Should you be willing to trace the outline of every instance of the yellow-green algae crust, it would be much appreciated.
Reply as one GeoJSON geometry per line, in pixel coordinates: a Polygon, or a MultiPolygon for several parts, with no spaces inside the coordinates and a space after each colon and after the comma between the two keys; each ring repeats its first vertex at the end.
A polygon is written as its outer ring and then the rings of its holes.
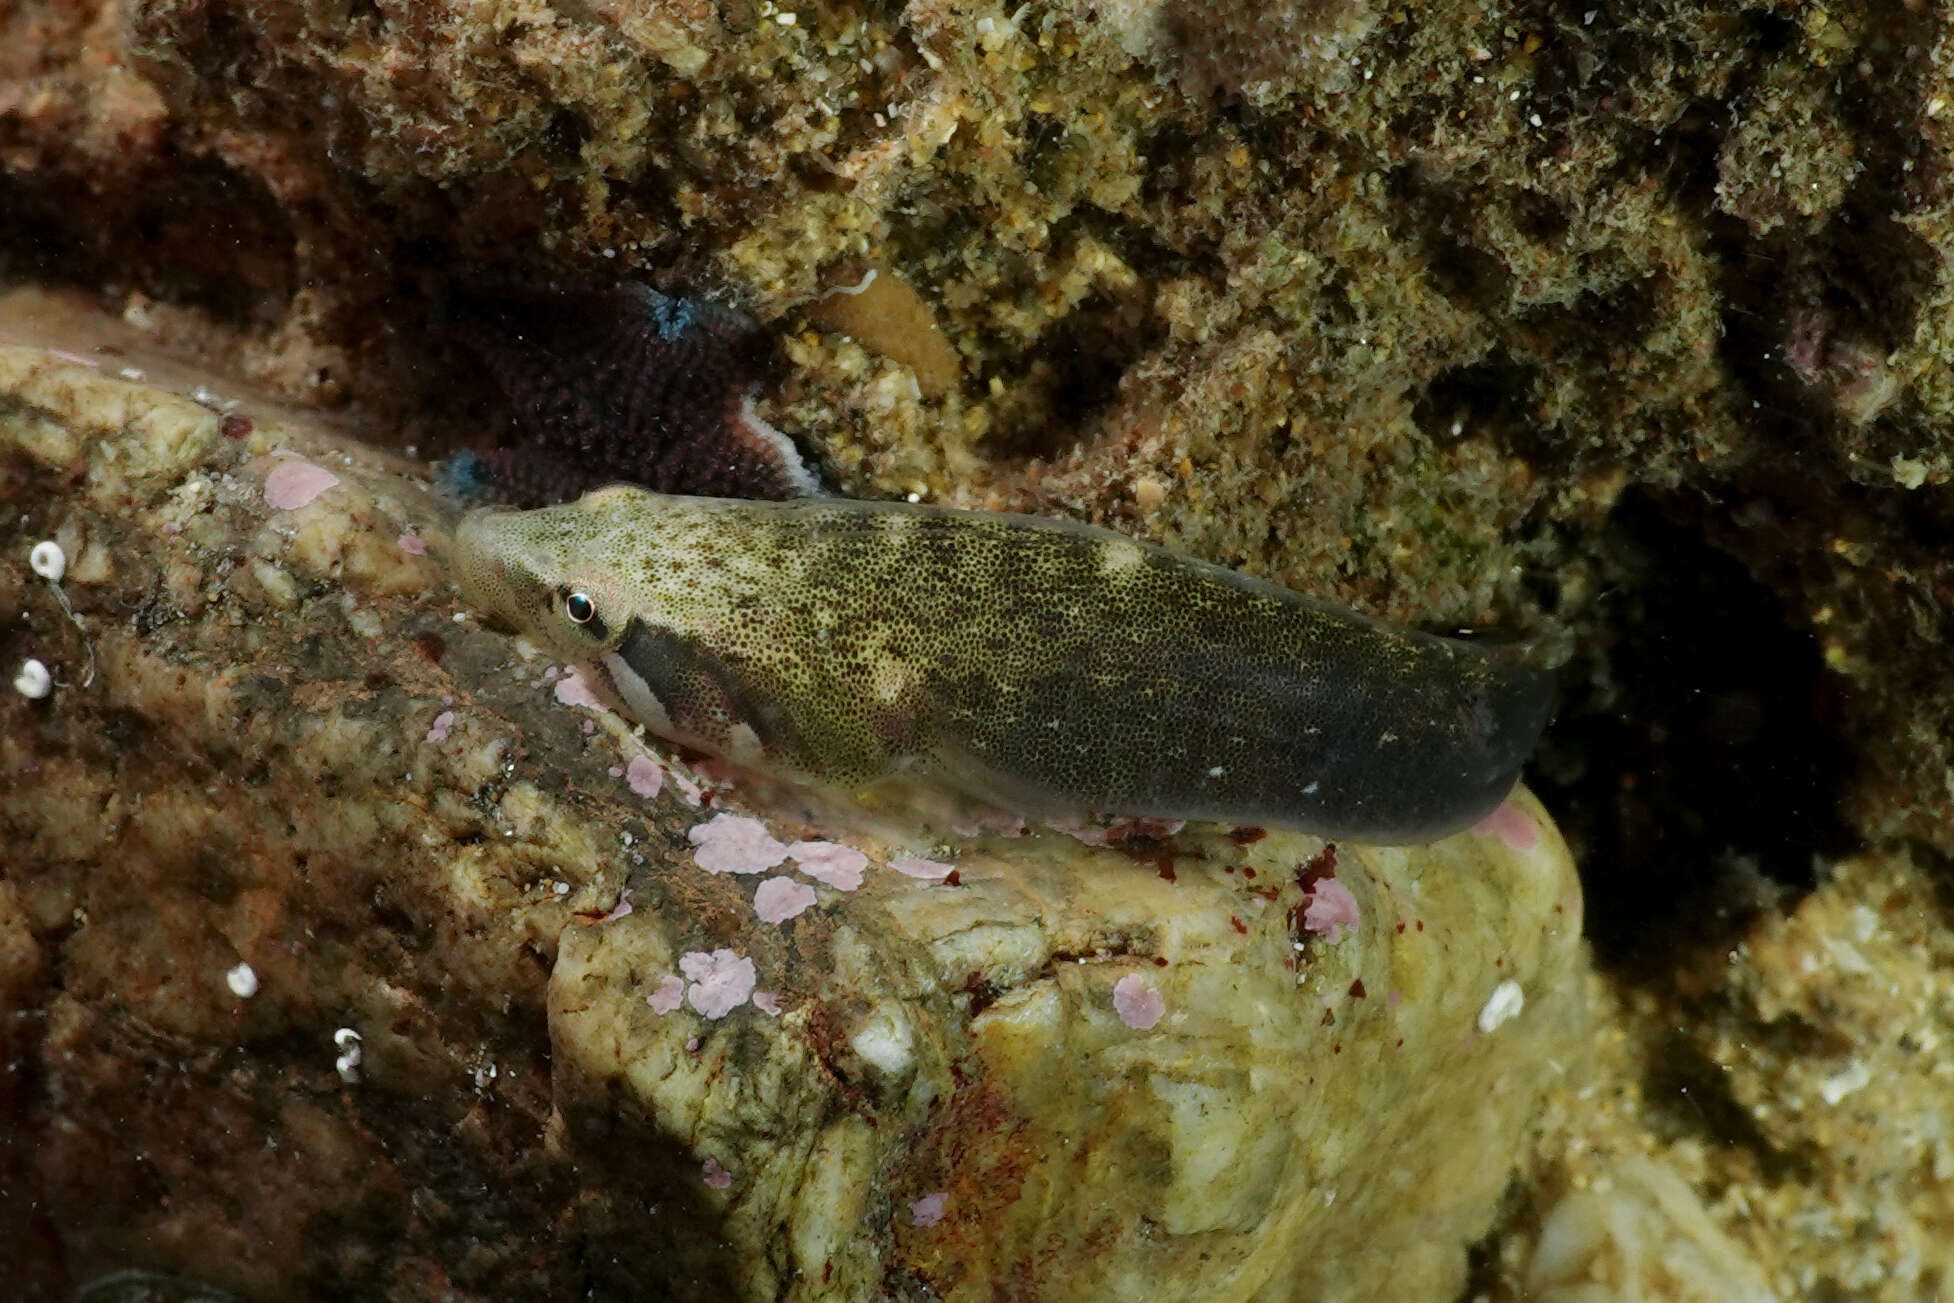
{"type": "Polygon", "coordinates": [[[915,505],[818,499],[783,503],[676,497],[616,486],[554,508],[471,513],[456,533],[455,563],[468,599],[578,659],[602,666],[623,700],[657,732],[745,764],[767,764],[852,789],[901,776],[937,782],[1026,815],[1088,812],[1272,824],[1372,842],[1428,841],[1483,818],[1512,787],[1551,709],[1550,677],[1515,651],[1397,629],[1193,558],[1071,522],[915,505]]]}
{"type": "Polygon", "coordinates": [[[623,1145],[645,1130],[684,1138],[733,1175],[729,1187],[703,1196],[770,1247],[748,1266],[751,1296],[846,1300],[882,1296],[891,1272],[949,1303],[1008,1298],[1072,1303],[1173,1297],[1220,1303],[1361,1303],[1454,1298],[1464,1278],[1465,1248],[1489,1223],[1540,1095],[1567,1065],[1582,1033],[1580,889],[1564,847],[1535,800],[1519,792],[1512,811],[1537,838],[1525,847],[1473,832],[1417,848],[1340,848],[1336,877],[1354,896],[1359,923],[1339,940],[1292,931],[1295,869],[1323,849],[1319,838],[1279,832],[1244,847],[1218,831],[1181,838],[1161,866],[1052,837],[992,842],[957,855],[961,887],[926,887],[881,874],[834,911],[832,965],[779,1019],[656,1014],[642,998],[656,918],[567,934],[550,984],[560,1103],[572,1132],[594,1144],[623,1145]],[[1123,979],[1157,992],[1165,1012],[1151,1028],[1128,1025],[1115,999],[1123,979]],[[853,1103],[824,1113],[796,1082],[817,1059],[853,1103]],[[895,1165],[877,1138],[901,1119],[916,1139],[895,1165]],[[921,1226],[911,1204],[941,1194],[942,1221],[921,1226]]]}

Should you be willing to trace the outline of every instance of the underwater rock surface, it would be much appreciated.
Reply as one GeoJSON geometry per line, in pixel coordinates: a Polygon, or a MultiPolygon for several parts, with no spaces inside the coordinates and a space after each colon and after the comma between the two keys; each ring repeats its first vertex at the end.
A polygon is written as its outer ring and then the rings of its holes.
{"type": "MultiPolygon", "coordinates": [[[[1772,7],[1689,0],[1630,6],[1378,6],[1367,0],[1177,6],[1145,0],[861,6],[289,0],[32,0],[0,7],[0,278],[85,287],[144,328],[300,404],[358,403],[367,440],[420,457],[492,440],[508,425],[490,376],[429,332],[440,285],[459,270],[652,282],[740,307],[773,331],[780,376],[755,402],[853,493],[1073,514],[1395,619],[1570,635],[1562,715],[1532,771],[1586,878],[1595,1020],[1466,1287],[1472,1299],[1743,1298],[1761,1275],[1774,1298],[1913,1303],[1954,1277],[1946,1064],[1954,750],[1954,28],[1947,0],[1772,7]]],[[[376,1243],[433,1223],[551,1246],[580,1231],[542,1164],[441,1205],[378,1197],[341,1219],[376,1243]]],[[[724,929],[752,914],[803,926],[802,892],[884,872],[825,851],[750,889],[654,995],[718,1008],[745,981],[724,929]]],[[[10,1132],[0,1162],[0,1242],[25,1245],[16,1275],[54,1278],[53,1233],[18,1171],[40,1135],[10,1132]]],[[[106,894],[0,924],[5,990],[35,992],[76,917],[101,918],[106,894]]],[[[0,568],[18,588],[56,709],[86,665],[45,585],[0,568]]],[[[513,1056],[543,1015],[521,1002],[480,1021],[484,1082],[543,1098],[513,1056]]],[[[34,1096],[44,1019],[0,1020],[6,1101],[34,1096]]],[[[78,803],[81,813],[163,810],[218,781],[159,769],[154,790],[78,803]]],[[[156,743],[123,711],[69,765],[143,764],[156,743]]],[[[125,612],[145,630],[241,553],[216,553],[125,612]]],[[[529,1153],[538,1108],[465,1115],[495,1154],[529,1153]]],[[[439,915],[396,888],[356,916],[362,938],[439,915]]],[[[428,1127],[375,1108],[361,1120],[404,1163],[428,1127]]],[[[634,755],[620,775],[633,794],[684,792],[681,774],[634,755]]],[[[452,706],[412,723],[430,747],[467,737],[479,721],[452,706]]],[[[347,1051],[308,1028],[304,1058],[324,1098],[347,1051]]],[[[8,774],[0,796],[38,808],[49,790],[8,774]]],[[[81,602],[111,552],[72,557],[81,602]]],[[[616,754],[576,781],[608,801],[616,754]]],[[[79,863],[121,851],[62,831],[79,863]]],[[[23,406],[28,443],[67,437],[23,406]]],[[[3,848],[55,853],[10,822],[3,848]]],[[[300,467],[278,483],[296,499],[321,477],[300,467]]],[[[430,963],[413,996],[453,987],[430,963]]],[[[329,1287],[367,1268],[316,1263],[329,1287]]],[[[348,671],[335,690],[385,696],[348,671]]]]}
{"type": "Polygon", "coordinates": [[[833,841],[644,746],[565,675],[461,617],[441,563],[442,515],[416,469],[209,373],[146,354],[136,331],[28,293],[0,304],[0,334],[60,348],[0,347],[0,430],[6,511],[0,651],[51,666],[53,692],[0,704],[8,862],[0,883],[0,997],[6,1000],[5,1238],[37,1247],[26,1278],[52,1297],[80,1263],[176,1272],[249,1297],[566,1298],[637,1291],[678,1298],[1452,1298],[1511,1175],[1538,1101],[1583,1036],[1579,884],[1551,822],[1524,792],[1482,827],[1428,847],[1375,850],[1256,830],[1142,830],[975,837],[946,847],[833,841]],[[24,559],[46,537],[70,558],[58,599],[24,559]]]}

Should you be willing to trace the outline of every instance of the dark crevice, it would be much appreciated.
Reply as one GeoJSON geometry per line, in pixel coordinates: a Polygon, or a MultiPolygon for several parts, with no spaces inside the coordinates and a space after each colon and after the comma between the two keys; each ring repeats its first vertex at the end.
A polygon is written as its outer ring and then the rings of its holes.
{"type": "Polygon", "coordinates": [[[1915,841],[1909,845],[1910,852],[1924,872],[1925,879],[1941,912],[1943,926],[1954,928],[1954,857],[1947,854],[1923,842],[1915,841]]]}
{"type": "Polygon", "coordinates": [[[1425,256],[1426,273],[1438,291],[1458,305],[1492,316],[1499,315],[1511,299],[1513,276],[1503,260],[1480,245],[1467,186],[1440,177],[1417,165],[1394,170],[1387,178],[1392,208],[1404,214],[1400,228],[1406,241],[1420,245],[1425,256]]]}
{"type": "Polygon", "coordinates": [[[1438,447],[1447,447],[1466,437],[1489,432],[1505,442],[1534,429],[1530,399],[1536,384],[1536,368],[1515,359],[1504,349],[1497,349],[1480,360],[1439,373],[1426,387],[1413,406],[1413,420],[1425,437],[1438,447]]]}
{"type": "Polygon", "coordinates": [[[1762,55],[1774,56],[1786,52],[1798,35],[1799,25],[1792,17],[1773,12],[1749,11],[1742,15],[1745,24],[1752,34],[1753,47],[1762,55]]]}
{"type": "Polygon", "coordinates": [[[1560,820],[1583,873],[1590,933],[1600,964],[1625,973],[1661,973],[1698,947],[1730,945],[1759,912],[1811,888],[1815,860],[1845,855],[1857,842],[1839,813],[1839,794],[1848,776],[1846,751],[1832,729],[1841,689],[1809,631],[1791,626],[1775,596],[1689,526],[1681,507],[1639,492],[1626,495],[1607,527],[1599,603],[1589,636],[1563,680],[1570,692],[1532,770],[1533,782],[1560,820]]]}
{"type": "Polygon", "coordinates": [[[1049,458],[1064,454],[1090,433],[1093,416],[1114,404],[1127,369],[1157,341],[1162,330],[1133,323],[1125,306],[1106,296],[1094,295],[1039,338],[1035,352],[1010,358],[1000,370],[1016,371],[1009,379],[1020,391],[984,444],[984,453],[992,459],[1049,458]]]}
{"type": "MultiPolygon", "coordinates": [[[[985,352],[995,359],[988,372],[1006,383],[1011,397],[995,407],[997,423],[984,442],[987,455],[995,459],[1046,458],[1062,454],[1091,432],[1094,418],[1117,401],[1123,379],[1134,364],[1160,347],[1167,335],[1167,324],[1154,312],[1147,294],[1107,286],[1086,296],[1033,340],[991,338],[985,352]]],[[[1115,249],[1144,285],[1181,273],[1188,260],[1098,209],[1086,208],[1053,231],[1056,242],[1088,237],[1115,249]]]]}
{"type": "Polygon", "coordinates": [[[1780,1149],[1758,1125],[1750,1110],[1731,1093],[1729,1070],[1705,1055],[1697,1038],[1680,1033],[1665,1037],[1649,1054],[1643,1092],[1657,1126],[1680,1136],[1701,1136],[1720,1147],[1734,1147],[1751,1155],[1757,1162],[1760,1176],[1767,1182],[1804,1182],[1812,1179],[1810,1156],[1780,1149]]]}
{"type": "Polygon", "coordinates": [[[1675,122],[1650,139],[1647,173],[1665,180],[1665,191],[1692,220],[1702,220],[1717,210],[1721,150],[1729,134],[1731,114],[1727,103],[1694,101],[1675,122]]]}
{"type": "Polygon", "coordinates": [[[226,325],[249,328],[277,320],[294,290],[296,257],[288,216],[261,181],[208,159],[166,154],[154,166],[131,173],[106,197],[83,176],[52,173],[26,181],[0,176],[0,277],[69,285],[94,293],[105,286],[139,290],[155,298],[202,309],[226,325]],[[76,221],[77,211],[92,214],[89,222],[76,221]]]}

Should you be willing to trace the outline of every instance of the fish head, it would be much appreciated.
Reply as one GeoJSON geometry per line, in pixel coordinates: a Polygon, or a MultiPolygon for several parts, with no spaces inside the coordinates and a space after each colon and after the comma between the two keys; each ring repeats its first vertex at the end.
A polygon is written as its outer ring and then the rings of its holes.
{"type": "Polygon", "coordinates": [[[582,502],[527,512],[492,507],[466,513],[455,531],[450,560],[464,601],[498,625],[523,634],[573,660],[587,660],[614,650],[624,636],[632,611],[626,587],[593,560],[607,554],[602,546],[593,546],[592,530],[601,522],[582,502]]]}

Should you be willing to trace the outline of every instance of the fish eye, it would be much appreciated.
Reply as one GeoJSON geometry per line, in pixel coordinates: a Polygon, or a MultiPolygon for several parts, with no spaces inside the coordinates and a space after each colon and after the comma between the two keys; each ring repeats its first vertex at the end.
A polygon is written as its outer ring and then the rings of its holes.
{"type": "Polygon", "coordinates": [[[596,614],[595,604],[588,595],[580,591],[568,593],[564,600],[564,612],[574,624],[585,625],[592,621],[596,614]]]}

